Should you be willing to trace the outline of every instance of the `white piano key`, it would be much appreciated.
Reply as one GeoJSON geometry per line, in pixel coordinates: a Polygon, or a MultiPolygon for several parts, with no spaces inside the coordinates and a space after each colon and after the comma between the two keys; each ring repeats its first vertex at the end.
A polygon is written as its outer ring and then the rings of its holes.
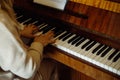
{"type": "Polygon", "coordinates": [[[38,26],[39,30],[48,26],[48,24],[43,24],[42,26],[42,24],[38,26]]]}
{"type": "Polygon", "coordinates": [[[100,43],[96,43],[92,48],[87,51],[86,50],[86,55],[84,55],[88,57],[90,62],[92,62],[92,60],[91,56],[95,54],[92,54],[92,52],[99,44],[100,43]]]}
{"type": "Polygon", "coordinates": [[[101,60],[101,55],[108,47],[102,51],[101,54],[97,55],[93,58],[97,63],[99,66],[103,67],[104,65],[105,64],[101,64],[99,61],[100,58],[101,60]]]}
{"type": "MultiPolygon", "coordinates": [[[[93,53],[90,55],[89,56],[91,59],[93,64],[100,66],[100,62],[99,64],[96,60],[93,59],[98,55],[96,55],[99,50],[103,47],[105,46],[103,46],[97,50],[93,55],[93,53]]],[[[99,45],[101,43],[96,44],[99,45]]]]}
{"type": "Polygon", "coordinates": [[[75,45],[83,38],[81,36],[77,36],[72,42],[69,43],[75,47],[75,45]]]}
{"type": "Polygon", "coordinates": [[[21,24],[24,24],[29,21],[33,19],[32,18],[28,18],[28,19],[22,22],[21,24]]]}
{"type": "MultiPolygon", "coordinates": [[[[109,67],[109,69],[107,70],[112,71],[115,73],[117,72],[117,68],[115,68],[116,65],[120,63],[120,59],[115,62],[113,62],[114,57],[111,62],[112,63],[108,65],[109,67]]],[[[120,52],[116,53],[119,54],[119,53],[120,52]]]]}
{"type": "MultiPolygon", "coordinates": [[[[47,24],[43,24],[45,23],[41,24],[37,27],[40,29],[44,28],[45,27],[49,25],[47,24]]],[[[43,31],[40,31],[38,32],[33,35],[38,36],[44,33],[43,32],[43,31]]]]}
{"type": "Polygon", "coordinates": [[[61,45],[66,47],[65,48],[69,49],[71,51],[75,46],[70,43],[67,42],[67,41],[77,35],[74,35],[72,36],[68,39],[65,41],[68,43],[64,43],[61,45]]]}
{"type": "Polygon", "coordinates": [[[111,49],[107,54],[106,56],[100,58],[97,62],[101,63],[103,66],[102,67],[106,69],[109,69],[109,66],[105,64],[107,63],[105,62],[109,62],[108,58],[110,54],[113,54],[111,53],[115,50],[113,49],[111,49]]]}
{"type": "Polygon", "coordinates": [[[87,39],[81,43],[78,47],[79,48],[77,48],[74,50],[78,53],[83,50],[80,48],[86,43],[90,40],[88,39],[87,39]]]}
{"type": "MultiPolygon", "coordinates": [[[[66,34],[62,39],[62,40],[72,34],[70,33],[66,34]]],[[[65,42],[64,40],[63,42],[65,42]]]]}
{"type": "Polygon", "coordinates": [[[107,63],[111,61],[107,59],[109,58],[108,57],[113,53],[115,49],[112,49],[108,52],[110,53],[107,53],[104,57],[100,58],[100,60],[99,61],[104,64],[105,64],[107,63]]]}
{"type": "Polygon", "coordinates": [[[120,67],[119,70],[117,72],[118,75],[120,75],[120,67]]]}
{"type": "Polygon", "coordinates": [[[79,55],[82,59],[86,59],[86,57],[82,55],[84,54],[79,51],[82,51],[81,47],[87,42],[90,40],[88,39],[87,39],[81,43],[78,47],[73,47],[75,46],[70,47],[70,51],[71,50],[79,55]]]}
{"type": "Polygon", "coordinates": [[[72,36],[66,40],[65,41],[59,40],[57,40],[57,44],[58,44],[67,48],[72,45],[68,44],[68,42],[67,41],[73,37],[76,35],[74,35],[72,36]]]}
{"type": "Polygon", "coordinates": [[[44,27],[48,26],[48,24],[43,23],[37,26],[39,29],[40,29],[44,27]]]}
{"type": "Polygon", "coordinates": [[[35,24],[39,22],[40,21],[36,21],[32,22],[32,24],[35,24]]]}
{"type": "Polygon", "coordinates": [[[82,47],[78,46],[77,47],[74,45],[70,44],[71,46],[70,45],[69,50],[73,50],[71,51],[76,52],[76,50],[80,49],[82,47]]]}
{"type": "Polygon", "coordinates": [[[72,35],[72,36],[67,39],[67,40],[63,41],[59,41],[61,42],[60,45],[65,47],[66,48],[67,52],[70,51],[69,49],[72,45],[68,43],[68,41],[69,40],[75,36],[76,35],[72,35]]]}
{"type": "Polygon", "coordinates": [[[120,58],[118,61],[113,63],[110,65],[109,66],[111,71],[114,71],[112,72],[117,73],[118,70],[120,66],[119,63],[120,65],[120,58]]]}
{"type": "Polygon", "coordinates": [[[96,54],[101,48],[97,51],[95,51],[97,52],[93,54],[92,52],[96,47],[100,45],[100,43],[96,43],[94,47],[93,46],[92,51],[91,49],[88,55],[85,55],[90,58],[91,62],[92,63],[96,65],[99,65],[100,67],[100,63],[98,63],[98,62],[94,60],[94,56],[96,56],[96,54]]]}
{"type": "Polygon", "coordinates": [[[75,34],[73,35],[67,39],[68,40],[63,41],[62,45],[66,47],[67,49],[67,45],[69,45],[68,41],[75,36],[77,36],[75,34]]]}
{"type": "Polygon", "coordinates": [[[113,67],[118,70],[120,67],[120,59],[117,60],[119,61],[117,61],[115,66],[113,67]]]}
{"type": "MultiPolygon", "coordinates": [[[[90,63],[91,61],[91,59],[85,55],[89,54],[88,53],[85,49],[87,48],[85,48],[78,51],[80,52],[77,53],[81,53],[82,57],[84,57],[84,59],[89,61],[90,63]]],[[[91,44],[87,45],[86,47],[90,45],[91,44]]],[[[87,40],[87,42],[88,42],[88,41],[87,40]]]]}
{"type": "Polygon", "coordinates": [[[103,57],[98,61],[102,63],[102,64],[106,64],[104,66],[104,68],[108,69],[108,65],[105,63],[111,63],[110,59],[109,61],[108,58],[112,53],[113,53],[115,49],[114,48],[110,50],[108,54],[104,57],[103,57]]]}
{"type": "Polygon", "coordinates": [[[21,16],[16,17],[16,19],[22,18],[23,16],[24,15],[19,15],[21,16]]]}
{"type": "MultiPolygon", "coordinates": [[[[114,61],[115,65],[114,68],[117,69],[119,69],[120,67],[120,57],[115,63],[114,61]]],[[[112,65],[112,64],[111,63],[111,65],[112,65]]]]}
{"type": "MultiPolygon", "coordinates": [[[[105,63],[107,66],[111,65],[113,62],[113,60],[115,56],[112,58],[112,59],[105,63]]],[[[115,50],[116,49],[113,49],[113,53],[115,50]]]]}
{"type": "MultiPolygon", "coordinates": [[[[98,51],[104,47],[104,44],[102,47],[97,50],[94,54],[94,55],[89,56],[93,59],[97,56],[98,55],[96,55],[98,51]]],[[[93,54],[93,53],[92,52],[92,54],[93,54]]]]}
{"type": "MultiPolygon", "coordinates": [[[[120,59],[115,62],[111,62],[113,63],[109,65],[109,66],[113,67],[117,64],[120,59]]],[[[119,54],[120,50],[119,52],[115,55],[119,54]]],[[[114,56],[113,60],[115,58],[114,56]]]]}
{"type": "Polygon", "coordinates": [[[85,48],[80,51],[81,54],[82,52],[84,56],[88,55],[88,52],[90,51],[86,51],[87,46],[88,46],[94,42],[93,40],[92,42],[85,47],[85,48]]]}
{"type": "MultiPolygon", "coordinates": [[[[60,35],[57,36],[53,39],[57,39],[62,35],[64,34],[68,31],[63,31],[60,35]]],[[[58,39],[57,42],[59,41],[58,39]]],[[[56,43],[55,42],[55,44],[56,44],[56,43]]]]}
{"type": "Polygon", "coordinates": [[[93,58],[91,57],[97,55],[92,53],[92,52],[99,44],[100,46],[100,43],[96,43],[89,51],[88,49],[88,55],[87,56],[91,58],[93,58]]]}
{"type": "Polygon", "coordinates": [[[108,58],[115,50],[113,47],[105,56],[100,58],[99,61],[102,62],[106,59],[107,61],[108,59],[108,58]]]}

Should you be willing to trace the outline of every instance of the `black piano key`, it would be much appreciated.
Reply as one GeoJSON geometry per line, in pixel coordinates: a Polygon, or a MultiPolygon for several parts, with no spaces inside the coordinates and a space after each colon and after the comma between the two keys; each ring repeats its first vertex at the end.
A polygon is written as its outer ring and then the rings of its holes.
{"type": "Polygon", "coordinates": [[[55,37],[56,37],[65,31],[66,30],[60,29],[59,31],[56,27],[55,30],[53,30],[55,34],[54,38],[55,37]],[[57,32],[57,30],[58,30],[58,31],[57,32]]]}
{"type": "Polygon", "coordinates": [[[107,47],[105,44],[97,53],[96,55],[100,55],[107,47]]]}
{"type": "Polygon", "coordinates": [[[16,16],[16,20],[19,21],[19,19],[24,18],[24,16],[20,14],[21,15],[16,16]]]}
{"type": "Polygon", "coordinates": [[[53,28],[52,26],[48,26],[43,30],[43,34],[44,34],[53,28]]]}
{"type": "Polygon", "coordinates": [[[115,57],[113,60],[113,62],[116,62],[120,57],[120,51],[115,57]]]}
{"type": "MultiPolygon", "coordinates": [[[[38,26],[37,26],[39,30],[40,33],[41,31],[43,35],[45,32],[42,31],[46,31],[45,30],[48,26],[46,24],[42,24],[38,26]]],[[[36,30],[32,33],[34,33],[38,32],[38,29],[36,32],[36,30]]]]}
{"type": "Polygon", "coordinates": [[[18,12],[15,10],[15,14],[17,18],[19,16],[23,13],[18,12]]]}
{"type": "Polygon", "coordinates": [[[91,49],[97,42],[95,40],[93,43],[86,47],[88,48],[84,49],[87,51],[91,49]]]}
{"type": "Polygon", "coordinates": [[[27,20],[28,19],[30,18],[28,17],[23,15],[23,16],[17,19],[17,21],[19,21],[21,23],[27,20]]]}
{"type": "Polygon", "coordinates": [[[84,44],[81,48],[82,49],[83,49],[89,45],[92,41],[93,40],[90,40],[84,44]]]}
{"type": "Polygon", "coordinates": [[[96,51],[97,53],[97,49],[98,51],[103,45],[104,44],[100,44],[92,51],[93,55],[96,51]]]}
{"type": "Polygon", "coordinates": [[[101,57],[103,57],[113,48],[111,47],[107,48],[101,55],[101,57]]]}
{"type": "Polygon", "coordinates": [[[81,36],[78,36],[75,40],[70,43],[73,45],[75,45],[81,38],[81,36]]]}
{"type": "Polygon", "coordinates": [[[65,33],[58,38],[59,40],[63,38],[70,33],[68,32],[65,33]]]}
{"type": "Polygon", "coordinates": [[[31,24],[32,22],[32,18],[28,18],[28,19],[24,21],[24,24],[28,25],[26,24],[31,24]]]}
{"type": "Polygon", "coordinates": [[[75,46],[77,47],[78,46],[87,39],[83,37],[82,38],[81,40],[77,42],[75,46]]]}
{"type": "Polygon", "coordinates": [[[68,43],[70,43],[76,39],[77,38],[79,37],[77,35],[75,36],[68,41],[68,43]]]}
{"type": "Polygon", "coordinates": [[[37,21],[34,25],[38,26],[39,28],[39,25],[43,24],[45,22],[41,21],[39,21],[35,20],[37,21]]]}
{"type": "Polygon", "coordinates": [[[15,13],[17,17],[18,16],[24,13],[25,13],[27,12],[22,9],[15,9],[15,13]]]}
{"type": "Polygon", "coordinates": [[[117,54],[119,50],[117,48],[108,58],[108,60],[110,60],[117,54]]]}
{"type": "Polygon", "coordinates": [[[48,25],[46,23],[42,23],[37,26],[39,30],[40,32],[41,30],[42,29],[48,25]]]}
{"type": "Polygon", "coordinates": [[[36,21],[38,21],[32,18],[29,18],[31,19],[23,24],[31,24],[36,21]]]}
{"type": "Polygon", "coordinates": [[[39,30],[40,32],[46,30],[44,29],[48,28],[48,25],[47,24],[43,24],[40,28],[39,30]],[[43,28],[43,26],[44,26],[44,27],[43,28]]]}
{"type": "Polygon", "coordinates": [[[64,30],[57,27],[53,30],[55,34],[59,33],[60,32],[64,30]]]}
{"type": "Polygon", "coordinates": [[[74,34],[70,33],[61,40],[64,41],[73,35],[74,34]]]}

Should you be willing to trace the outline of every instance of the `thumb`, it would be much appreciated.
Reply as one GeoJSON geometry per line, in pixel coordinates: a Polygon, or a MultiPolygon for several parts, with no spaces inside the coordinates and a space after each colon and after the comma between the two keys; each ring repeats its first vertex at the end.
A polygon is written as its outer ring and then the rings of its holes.
{"type": "Polygon", "coordinates": [[[34,34],[34,37],[40,36],[42,33],[40,32],[38,32],[34,34]]]}

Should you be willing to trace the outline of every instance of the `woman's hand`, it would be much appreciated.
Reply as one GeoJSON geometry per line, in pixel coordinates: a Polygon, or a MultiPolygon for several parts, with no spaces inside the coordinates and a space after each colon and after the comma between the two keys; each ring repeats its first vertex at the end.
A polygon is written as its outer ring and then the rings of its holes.
{"type": "Polygon", "coordinates": [[[54,37],[53,39],[54,35],[54,32],[52,31],[50,31],[44,34],[40,34],[42,35],[37,36],[34,38],[34,42],[39,42],[44,46],[45,46],[54,42],[55,42],[54,37]]]}
{"type": "Polygon", "coordinates": [[[27,24],[21,32],[20,31],[21,36],[28,38],[34,38],[35,37],[34,33],[37,32],[38,32],[38,30],[37,26],[36,26],[32,24],[28,24],[28,26],[27,24]]]}

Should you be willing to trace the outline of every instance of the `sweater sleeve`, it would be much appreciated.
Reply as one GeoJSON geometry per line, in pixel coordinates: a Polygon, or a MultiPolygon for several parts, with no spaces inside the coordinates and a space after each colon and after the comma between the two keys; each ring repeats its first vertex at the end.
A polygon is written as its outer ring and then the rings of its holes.
{"type": "Polygon", "coordinates": [[[29,46],[28,53],[27,54],[32,57],[33,60],[37,62],[35,63],[38,64],[37,67],[38,68],[42,59],[43,51],[43,45],[41,43],[37,42],[33,42],[30,47],[29,46]]]}
{"type": "Polygon", "coordinates": [[[43,45],[42,47],[41,43],[35,42],[32,43],[29,49],[27,49],[23,46],[24,45],[19,43],[19,42],[11,33],[6,27],[6,25],[0,22],[0,34],[2,34],[0,38],[0,67],[5,71],[9,71],[18,76],[23,78],[28,79],[32,77],[34,75],[40,64],[41,59],[43,50],[43,45]]]}

